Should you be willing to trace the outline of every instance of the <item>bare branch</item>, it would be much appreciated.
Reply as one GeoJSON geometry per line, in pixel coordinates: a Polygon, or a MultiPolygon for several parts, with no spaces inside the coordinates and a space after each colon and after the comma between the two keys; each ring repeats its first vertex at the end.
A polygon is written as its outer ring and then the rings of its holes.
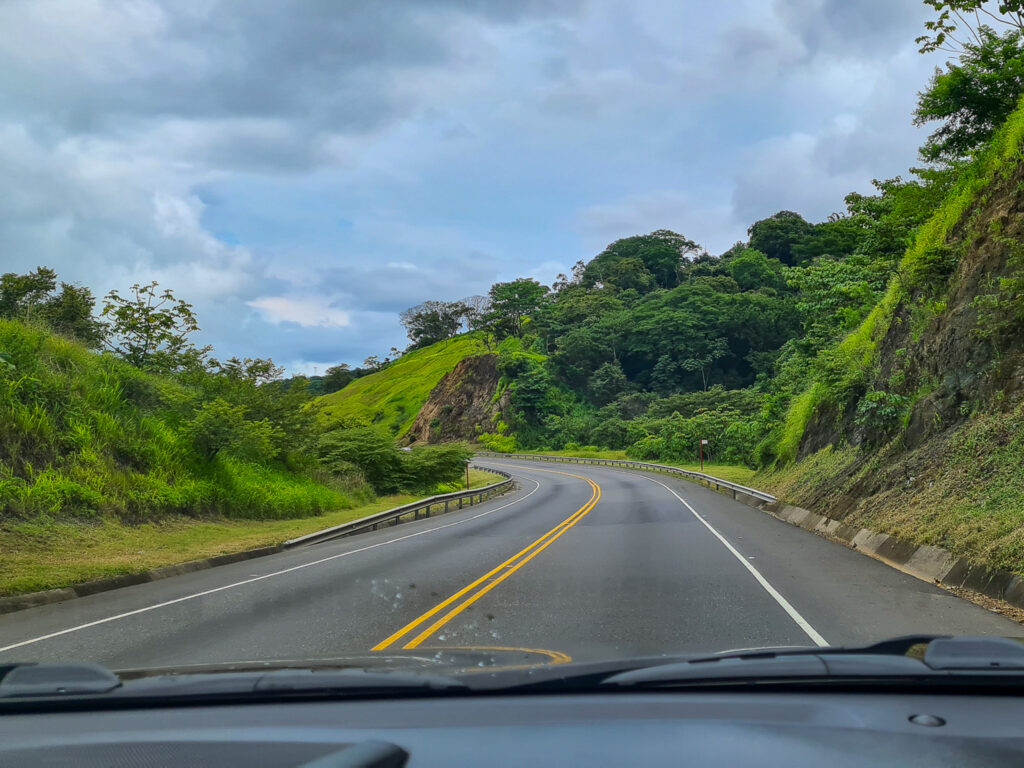
{"type": "Polygon", "coordinates": [[[963,26],[967,28],[978,44],[981,46],[982,42],[977,32],[957,9],[953,8],[953,12],[960,21],[963,26]]]}

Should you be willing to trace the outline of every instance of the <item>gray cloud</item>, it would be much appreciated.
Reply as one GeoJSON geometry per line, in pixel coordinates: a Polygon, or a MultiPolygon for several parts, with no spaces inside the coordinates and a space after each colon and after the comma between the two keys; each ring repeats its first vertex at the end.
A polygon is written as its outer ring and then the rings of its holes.
{"type": "Polygon", "coordinates": [[[907,167],[919,138],[909,124],[909,108],[931,65],[912,51],[922,12],[919,4],[871,0],[736,0],[731,2],[644,0],[627,5],[609,0],[375,0],[371,2],[242,0],[8,0],[0,5],[0,254],[4,272],[47,264],[100,292],[155,278],[195,303],[208,340],[221,354],[271,355],[294,366],[360,359],[404,341],[394,313],[428,298],[459,298],[530,269],[552,271],[589,257],[615,238],[661,227],[676,228],[716,251],[729,246],[753,219],[788,206],[819,217],[841,206],[844,193],[907,167]]]}

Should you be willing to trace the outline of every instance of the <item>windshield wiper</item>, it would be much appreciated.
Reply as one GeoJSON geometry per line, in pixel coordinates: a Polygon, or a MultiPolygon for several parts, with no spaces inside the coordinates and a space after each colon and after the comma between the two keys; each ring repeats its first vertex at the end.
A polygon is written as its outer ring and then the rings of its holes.
{"type": "Polygon", "coordinates": [[[456,678],[435,674],[347,669],[333,670],[311,669],[279,669],[267,671],[185,674],[168,674],[125,681],[102,666],[84,663],[58,664],[28,663],[12,665],[0,679],[0,706],[13,701],[96,698],[123,700],[192,697],[244,697],[251,698],[314,695],[404,695],[430,692],[467,690],[468,686],[456,678]]]}
{"type": "Polygon", "coordinates": [[[847,682],[939,681],[960,683],[985,681],[1016,685],[1024,684],[1024,644],[1012,639],[997,637],[956,637],[912,636],[861,648],[825,648],[810,650],[764,651],[709,656],[631,670],[609,676],[600,682],[601,687],[655,687],[720,684],[725,685],[759,685],[784,683],[847,682]],[[907,655],[914,647],[927,644],[922,659],[907,655]]]}

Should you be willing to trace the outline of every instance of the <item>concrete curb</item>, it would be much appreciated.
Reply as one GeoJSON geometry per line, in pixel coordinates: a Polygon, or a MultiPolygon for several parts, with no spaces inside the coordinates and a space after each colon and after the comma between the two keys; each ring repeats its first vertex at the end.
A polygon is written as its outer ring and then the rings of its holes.
{"type": "Polygon", "coordinates": [[[929,545],[920,545],[898,539],[893,536],[858,527],[816,514],[808,510],[783,503],[761,504],[739,499],[745,503],[766,512],[783,521],[845,544],[919,579],[946,587],[962,587],[1024,609],[1024,577],[1009,571],[991,568],[973,563],[942,548],[929,545]]]}
{"type": "Polygon", "coordinates": [[[0,615],[40,606],[61,602],[123,587],[146,583],[227,564],[256,558],[284,551],[281,546],[277,545],[210,557],[199,560],[164,566],[138,573],[127,574],[85,582],[74,586],[0,598],[0,615]]]}

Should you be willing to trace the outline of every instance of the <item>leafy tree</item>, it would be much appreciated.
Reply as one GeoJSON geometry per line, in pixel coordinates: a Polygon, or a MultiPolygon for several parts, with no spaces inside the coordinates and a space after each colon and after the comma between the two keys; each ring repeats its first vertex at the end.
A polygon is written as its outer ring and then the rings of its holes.
{"type": "Polygon", "coordinates": [[[465,317],[472,309],[462,302],[427,301],[401,312],[400,319],[414,348],[418,348],[451,338],[460,331],[465,317]]]}
{"type": "Polygon", "coordinates": [[[184,433],[193,443],[200,454],[209,460],[225,451],[241,458],[258,462],[266,462],[278,455],[279,429],[266,419],[254,420],[247,418],[247,408],[242,405],[233,405],[220,397],[202,405],[189,423],[185,425],[184,433]]]}
{"type": "Polygon", "coordinates": [[[621,366],[616,362],[606,362],[595,371],[589,382],[589,389],[592,401],[599,405],[606,405],[614,400],[625,391],[628,382],[621,366]]]}
{"type": "Polygon", "coordinates": [[[647,290],[653,287],[672,288],[679,284],[687,261],[702,253],[703,249],[695,242],[677,233],[667,230],[658,230],[649,234],[620,239],[611,244],[581,271],[580,280],[587,287],[606,284],[612,284],[620,288],[632,288],[647,290]]]}
{"type": "Polygon", "coordinates": [[[397,492],[400,488],[403,480],[401,452],[387,433],[375,427],[367,426],[350,426],[330,431],[320,436],[317,451],[320,460],[329,470],[337,474],[347,474],[353,467],[362,474],[376,492],[381,494],[397,492]]]}
{"type": "Polygon", "coordinates": [[[813,227],[799,214],[789,211],[781,211],[768,218],[754,223],[748,230],[750,248],[761,252],[769,258],[776,259],[789,266],[795,265],[799,257],[794,251],[811,233],[813,227]]]}
{"type": "Polygon", "coordinates": [[[342,389],[356,378],[356,374],[353,372],[348,364],[343,363],[327,368],[321,384],[322,394],[329,394],[342,389]]]}
{"type": "Polygon", "coordinates": [[[708,390],[708,370],[718,360],[726,356],[729,352],[729,347],[727,341],[721,337],[707,342],[703,351],[680,362],[680,368],[685,371],[699,372],[701,377],[702,389],[708,390]]]}
{"type": "Polygon", "coordinates": [[[157,373],[172,373],[201,367],[206,356],[212,350],[210,346],[198,348],[188,340],[188,336],[200,330],[192,305],[175,297],[170,289],[159,291],[155,281],[145,285],[136,284],[131,287],[131,297],[123,297],[115,290],[110,291],[105,300],[102,316],[111,318],[111,337],[104,341],[110,349],[137,367],[157,373]]]}
{"type": "Polygon", "coordinates": [[[983,25],[972,38],[965,41],[957,64],[947,62],[945,71],[937,69],[927,89],[920,94],[913,122],[919,126],[938,121],[942,124],[930,135],[920,151],[922,159],[934,163],[953,163],[970,155],[990,140],[995,131],[1016,107],[1024,90],[1024,33],[1019,29],[1013,29],[1001,35],[983,25]]]}
{"type": "Polygon", "coordinates": [[[212,359],[210,367],[220,375],[232,380],[250,382],[256,385],[260,385],[279,380],[284,372],[284,368],[275,364],[271,359],[233,357],[222,363],[212,359]]]}
{"type": "Polygon", "coordinates": [[[463,478],[465,470],[465,462],[472,457],[473,453],[464,443],[449,443],[445,444],[415,447],[410,452],[403,452],[402,459],[405,488],[421,492],[428,492],[439,484],[456,483],[463,478]]]}
{"type": "Polygon", "coordinates": [[[757,290],[763,288],[768,288],[780,290],[785,288],[785,279],[782,273],[783,267],[782,263],[775,259],[769,259],[762,253],[753,249],[745,249],[736,256],[728,261],[728,267],[729,273],[742,291],[757,290]]]}
{"type": "Polygon", "coordinates": [[[9,273],[0,276],[0,317],[42,323],[57,333],[76,339],[92,349],[102,345],[106,332],[105,325],[93,316],[94,300],[90,291],[86,288],[61,282],[60,291],[56,293],[57,277],[55,270],[42,266],[24,275],[9,273]]]}
{"type": "Polygon", "coordinates": [[[489,292],[489,309],[486,315],[487,324],[500,339],[509,336],[522,337],[525,321],[539,310],[545,302],[549,293],[548,287],[531,278],[520,278],[513,281],[493,285],[489,292]]]}

